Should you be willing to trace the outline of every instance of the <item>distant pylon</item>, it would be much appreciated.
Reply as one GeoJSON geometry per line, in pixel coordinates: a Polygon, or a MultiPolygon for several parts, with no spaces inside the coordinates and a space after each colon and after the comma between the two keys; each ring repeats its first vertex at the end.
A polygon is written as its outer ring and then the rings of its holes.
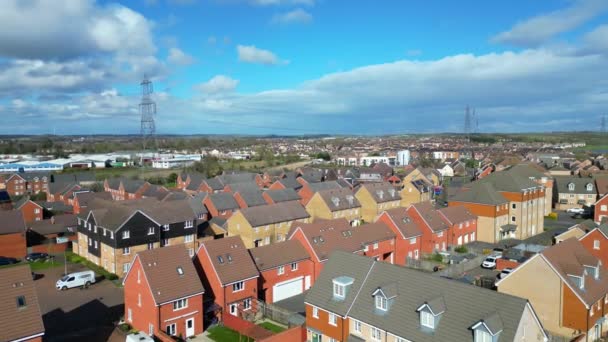
{"type": "Polygon", "coordinates": [[[606,133],[606,115],[602,116],[600,126],[600,132],[604,134],[606,133]]]}
{"type": "Polygon", "coordinates": [[[469,106],[467,106],[465,110],[464,126],[464,130],[465,138],[468,139],[469,139],[471,131],[472,115],[471,110],[469,106]]]}
{"type": "Polygon", "coordinates": [[[143,81],[140,83],[142,92],[142,98],[139,107],[141,118],[141,126],[142,146],[144,151],[148,148],[151,142],[156,148],[155,132],[156,132],[155,122],[156,104],[151,98],[151,94],[153,93],[153,84],[145,74],[143,81]]]}

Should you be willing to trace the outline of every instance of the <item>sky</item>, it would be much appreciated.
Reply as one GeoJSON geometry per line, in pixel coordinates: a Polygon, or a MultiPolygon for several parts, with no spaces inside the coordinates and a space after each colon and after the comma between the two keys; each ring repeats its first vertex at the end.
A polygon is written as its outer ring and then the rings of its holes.
{"type": "Polygon", "coordinates": [[[154,83],[156,134],[361,134],[374,135],[464,131],[465,107],[475,108],[473,124],[480,133],[598,130],[601,116],[608,113],[608,0],[417,1],[383,0],[158,0],[103,1],[85,0],[2,0],[0,16],[0,134],[139,134],[140,128],[141,82],[145,74],[154,83]]]}

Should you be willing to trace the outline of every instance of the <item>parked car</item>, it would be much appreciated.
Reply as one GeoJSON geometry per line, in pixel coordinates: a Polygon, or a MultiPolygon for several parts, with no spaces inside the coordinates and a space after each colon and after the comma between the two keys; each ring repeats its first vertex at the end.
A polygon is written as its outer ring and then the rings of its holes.
{"type": "Polygon", "coordinates": [[[502,279],[506,277],[508,275],[513,272],[513,269],[509,268],[505,268],[499,273],[497,277],[500,279],[502,279]]]}
{"type": "Polygon", "coordinates": [[[581,208],[570,208],[565,211],[570,214],[581,215],[585,213],[585,209],[581,208]]]}
{"type": "Polygon", "coordinates": [[[83,286],[87,287],[94,283],[95,283],[95,273],[92,271],[84,271],[82,272],[71,273],[64,276],[56,282],[56,288],[59,290],[66,290],[70,288],[78,287],[83,286]]]}
{"type": "Polygon", "coordinates": [[[30,262],[40,260],[45,260],[49,258],[49,255],[46,253],[31,253],[27,255],[25,259],[30,262]]]}
{"type": "Polygon", "coordinates": [[[481,265],[482,268],[489,269],[494,269],[496,266],[496,262],[499,257],[500,256],[494,255],[492,255],[485,258],[481,265]]]}
{"type": "Polygon", "coordinates": [[[19,261],[18,259],[10,257],[0,257],[0,266],[4,265],[8,265],[18,263],[19,261]]]}

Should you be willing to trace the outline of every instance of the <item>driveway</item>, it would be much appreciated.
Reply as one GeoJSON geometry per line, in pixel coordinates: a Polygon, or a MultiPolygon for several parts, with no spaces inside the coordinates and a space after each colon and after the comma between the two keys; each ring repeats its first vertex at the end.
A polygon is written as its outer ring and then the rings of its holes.
{"type": "MultiPolygon", "coordinates": [[[[55,282],[60,278],[64,271],[63,266],[51,269],[36,271],[43,276],[35,281],[38,299],[46,331],[45,336],[45,341],[106,341],[111,334],[117,322],[123,314],[124,295],[122,290],[107,280],[103,280],[92,285],[87,289],[74,288],[64,291],[56,291],[55,282]]],[[[67,272],[74,272],[87,269],[81,265],[70,264],[67,272]]]]}

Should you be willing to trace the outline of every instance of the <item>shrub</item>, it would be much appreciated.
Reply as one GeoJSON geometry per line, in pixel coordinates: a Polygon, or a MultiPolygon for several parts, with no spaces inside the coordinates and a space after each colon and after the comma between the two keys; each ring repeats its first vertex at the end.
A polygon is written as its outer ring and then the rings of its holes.
{"type": "Polygon", "coordinates": [[[431,256],[431,260],[437,262],[443,262],[443,256],[441,254],[437,253],[436,253],[431,256]]]}
{"type": "Polygon", "coordinates": [[[467,247],[465,246],[459,246],[454,249],[456,251],[454,252],[461,253],[467,253],[468,251],[467,247]]]}
{"type": "Polygon", "coordinates": [[[131,326],[127,323],[122,323],[124,324],[121,324],[117,327],[123,332],[130,332],[131,330],[131,326]]]}
{"type": "Polygon", "coordinates": [[[555,222],[558,218],[558,214],[554,212],[551,212],[550,214],[545,217],[546,218],[551,220],[555,220],[555,222]]]}

